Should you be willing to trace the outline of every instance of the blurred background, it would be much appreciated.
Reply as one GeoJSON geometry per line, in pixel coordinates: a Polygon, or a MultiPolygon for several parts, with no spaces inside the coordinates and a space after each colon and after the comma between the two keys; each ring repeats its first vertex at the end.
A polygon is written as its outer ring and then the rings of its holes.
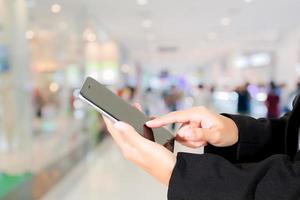
{"type": "MultiPolygon", "coordinates": [[[[259,117],[278,117],[292,109],[292,100],[300,91],[300,11],[300,1],[296,0],[188,0],[182,1],[164,0],[0,0],[0,199],[107,199],[111,200],[128,199],[166,199],[167,188],[159,184],[145,173],[124,159],[107,133],[100,115],[77,98],[79,89],[86,76],[91,76],[104,84],[130,103],[140,102],[145,113],[150,116],[160,115],[172,111],[202,105],[218,112],[237,113],[259,117]]],[[[177,127],[171,125],[170,130],[175,131],[177,127]]]]}

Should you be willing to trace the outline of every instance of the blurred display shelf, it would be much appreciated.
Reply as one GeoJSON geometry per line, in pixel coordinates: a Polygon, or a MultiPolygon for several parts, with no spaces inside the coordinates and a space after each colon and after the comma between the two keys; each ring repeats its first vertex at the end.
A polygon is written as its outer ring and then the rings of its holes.
{"type": "Polygon", "coordinates": [[[12,176],[4,175],[0,181],[0,200],[15,200],[19,199],[30,200],[34,200],[39,199],[61,180],[64,176],[70,172],[74,166],[78,163],[86,156],[89,151],[89,142],[86,137],[85,139],[80,141],[71,151],[61,157],[55,162],[50,164],[44,168],[32,174],[28,173],[18,176],[12,176]]]}
{"type": "Polygon", "coordinates": [[[22,184],[23,183],[29,180],[32,176],[32,174],[31,173],[27,173],[19,175],[15,175],[1,174],[0,172],[0,199],[2,199],[7,194],[15,188],[22,184]]]}

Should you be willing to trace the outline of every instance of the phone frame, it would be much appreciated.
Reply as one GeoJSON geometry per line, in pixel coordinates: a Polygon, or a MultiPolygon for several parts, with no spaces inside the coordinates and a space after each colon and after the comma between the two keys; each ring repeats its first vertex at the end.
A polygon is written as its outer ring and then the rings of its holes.
{"type": "Polygon", "coordinates": [[[111,115],[100,108],[96,105],[80,94],[78,95],[80,99],[87,103],[99,112],[110,120],[114,123],[118,122],[120,120],[118,120],[111,115]]]}
{"type": "MultiPolygon", "coordinates": [[[[144,124],[147,120],[150,120],[150,118],[140,111],[129,104],[110,90],[107,87],[91,77],[87,77],[82,86],[78,95],[79,99],[88,104],[102,115],[107,118],[114,123],[123,120],[129,124],[131,124],[135,128],[137,132],[145,138],[157,143],[165,147],[172,152],[174,151],[174,145],[175,137],[170,131],[163,127],[158,128],[156,129],[152,129],[148,127],[144,124]],[[139,113],[139,119],[131,118],[130,117],[129,121],[123,119],[124,117],[127,118],[128,116],[124,116],[124,112],[121,112],[121,114],[116,114],[119,113],[115,110],[112,110],[112,113],[109,112],[110,106],[111,101],[106,98],[103,102],[104,104],[102,109],[101,105],[101,100],[97,99],[94,103],[96,97],[91,94],[91,91],[89,93],[88,90],[94,88],[92,91],[98,93],[106,95],[109,97],[114,98],[115,95],[118,99],[117,101],[119,105],[123,105],[123,101],[129,107],[125,107],[125,111],[134,115],[139,113]],[[138,125],[135,120],[139,120],[138,125]],[[143,126],[139,125],[142,121],[143,126]],[[97,89],[98,86],[99,84],[99,89],[97,89]],[[135,109],[131,111],[130,109],[135,109]],[[93,85],[97,86],[96,88],[93,85]]],[[[119,106],[119,110],[121,107],[119,106]]]]}

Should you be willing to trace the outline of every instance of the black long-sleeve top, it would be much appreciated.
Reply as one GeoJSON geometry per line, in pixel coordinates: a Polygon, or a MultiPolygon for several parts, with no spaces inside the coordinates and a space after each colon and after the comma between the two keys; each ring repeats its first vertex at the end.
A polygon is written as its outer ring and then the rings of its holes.
{"type": "Polygon", "coordinates": [[[300,120],[300,99],[299,97],[294,100],[294,109],[283,117],[278,119],[255,119],[250,117],[224,114],[235,122],[239,131],[239,138],[238,143],[230,147],[219,148],[210,145],[205,148],[205,154],[199,155],[184,153],[177,154],[177,161],[169,183],[168,200],[275,200],[295,200],[300,199],[300,153],[298,150],[298,136],[300,120]]]}

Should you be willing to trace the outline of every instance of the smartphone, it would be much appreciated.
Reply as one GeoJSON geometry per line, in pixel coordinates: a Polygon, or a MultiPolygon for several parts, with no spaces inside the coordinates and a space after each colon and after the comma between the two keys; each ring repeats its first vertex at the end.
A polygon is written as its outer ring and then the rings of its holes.
{"type": "Polygon", "coordinates": [[[80,90],[79,97],[84,101],[93,107],[103,115],[109,119],[114,122],[121,121],[125,122],[129,124],[134,127],[137,132],[146,138],[150,140],[160,144],[164,146],[168,149],[173,152],[174,148],[174,137],[171,132],[164,128],[157,128],[151,129],[144,124],[151,119],[140,111],[115,94],[105,86],[98,82],[94,78],[88,77],[80,90]]]}

